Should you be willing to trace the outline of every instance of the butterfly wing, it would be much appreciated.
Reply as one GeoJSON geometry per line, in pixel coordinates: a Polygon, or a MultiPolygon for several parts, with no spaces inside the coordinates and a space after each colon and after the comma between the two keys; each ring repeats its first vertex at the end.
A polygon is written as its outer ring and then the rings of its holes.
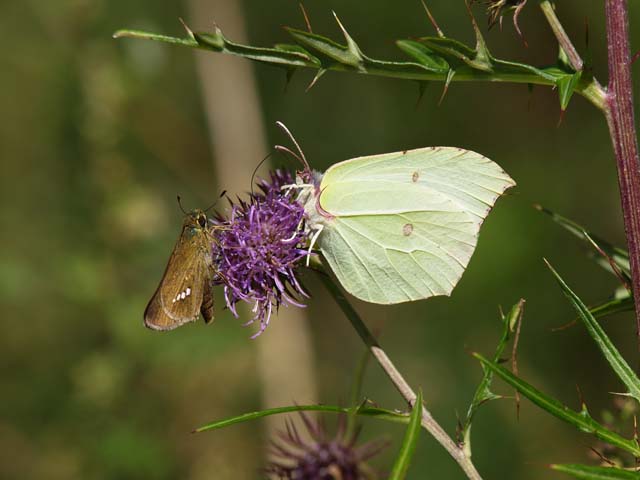
{"type": "Polygon", "coordinates": [[[146,308],[144,315],[144,322],[147,327],[156,330],[172,330],[186,323],[196,320],[201,312],[207,323],[213,319],[213,300],[211,282],[211,261],[210,244],[205,230],[196,228],[185,222],[182,233],[169,260],[161,282],[146,308]]]}
{"type": "Polygon", "coordinates": [[[474,152],[451,147],[433,147],[353,159],[335,165],[328,169],[321,182],[320,206],[334,217],[326,221],[324,230],[318,241],[320,249],[345,289],[358,298],[375,303],[390,304],[426,298],[437,295],[449,295],[465,270],[476,247],[479,228],[498,197],[515,183],[496,163],[474,152]]]}

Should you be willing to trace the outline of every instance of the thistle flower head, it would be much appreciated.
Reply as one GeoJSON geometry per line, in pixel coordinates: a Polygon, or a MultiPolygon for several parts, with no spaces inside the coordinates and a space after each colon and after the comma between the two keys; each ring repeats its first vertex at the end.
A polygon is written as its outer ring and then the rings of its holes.
{"type": "Polygon", "coordinates": [[[522,10],[526,4],[528,0],[485,0],[484,2],[487,6],[488,24],[490,28],[498,22],[502,28],[502,18],[504,13],[513,9],[513,20],[514,26],[518,34],[526,46],[527,44],[526,40],[525,40],[518,23],[518,18],[522,10]]]}
{"type": "Polygon", "coordinates": [[[216,240],[213,246],[215,265],[219,274],[220,282],[224,284],[225,301],[232,313],[238,318],[237,303],[243,301],[252,304],[253,317],[247,324],[259,321],[260,329],[252,338],[262,333],[267,326],[274,309],[278,309],[280,305],[304,306],[295,299],[295,295],[307,296],[296,278],[295,271],[298,262],[307,255],[308,234],[302,228],[305,216],[304,207],[295,200],[295,193],[281,187],[293,183],[292,175],[283,171],[273,171],[268,180],[258,180],[259,191],[251,194],[247,201],[232,202],[229,218],[218,217],[215,222],[219,226],[215,230],[216,240]]]}
{"type": "Polygon", "coordinates": [[[300,413],[308,434],[309,440],[303,439],[293,424],[288,423],[286,430],[278,435],[278,440],[272,443],[272,460],[265,470],[273,478],[291,480],[368,480],[376,478],[374,471],[364,462],[379,453],[386,445],[387,441],[374,441],[356,446],[359,430],[350,435],[346,434],[344,417],[340,417],[340,421],[337,435],[333,439],[328,436],[322,424],[313,421],[301,411],[300,413]]]}

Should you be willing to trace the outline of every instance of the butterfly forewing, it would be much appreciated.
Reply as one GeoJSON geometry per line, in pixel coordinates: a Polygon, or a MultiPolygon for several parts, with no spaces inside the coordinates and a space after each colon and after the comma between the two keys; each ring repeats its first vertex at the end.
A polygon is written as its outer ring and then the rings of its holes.
{"type": "Polygon", "coordinates": [[[185,220],[181,234],[171,255],[161,282],[145,310],[144,321],[146,326],[155,330],[170,330],[197,319],[201,312],[207,323],[213,319],[213,306],[212,285],[213,275],[211,255],[211,237],[206,227],[201,227],[198,223],[198,212],[192,212],[185,220]]]}

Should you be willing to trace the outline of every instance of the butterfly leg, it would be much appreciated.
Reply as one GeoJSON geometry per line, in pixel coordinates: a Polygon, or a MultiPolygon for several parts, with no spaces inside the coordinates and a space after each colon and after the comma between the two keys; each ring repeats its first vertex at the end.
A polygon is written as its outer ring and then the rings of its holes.
{"type": "Polygon", "coordinates": [[[324,227],[323,225],[319,225],[317,229],[311,238],[309,247],[306,259],[306,266],[309,267],[310,261],[310,257],[314,246],[316,242],[324,227]]]}

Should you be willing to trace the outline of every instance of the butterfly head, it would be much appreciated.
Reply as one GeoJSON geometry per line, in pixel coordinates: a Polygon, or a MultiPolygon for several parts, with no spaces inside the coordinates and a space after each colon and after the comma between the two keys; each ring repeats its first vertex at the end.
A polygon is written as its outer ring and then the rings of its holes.
{"type": "Polygon", "coordinates": [[[199,209],[194,209],[187,213],[184,223],[188,226],[196,230],[205,230],[208,224],[208,220],[206,215],[204,211],[199,209]]]}

